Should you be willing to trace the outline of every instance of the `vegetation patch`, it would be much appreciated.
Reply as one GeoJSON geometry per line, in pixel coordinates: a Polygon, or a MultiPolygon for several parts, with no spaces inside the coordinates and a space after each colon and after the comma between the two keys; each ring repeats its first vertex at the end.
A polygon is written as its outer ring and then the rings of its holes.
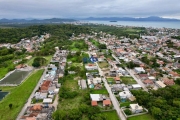
{"type": "Polygon", "coordinates": [[[124,76],[120,77],[123,83],[126,84],[137,84],[137,82],[131,77],[127,77],[124,76]]]}
{"type": "Polygon", "coordinates": [[[104,62],[98,62],[99,67],[102,68],[108,68],[109,66],[109,65],[106,61],[104,62]]]}
{"type": "Polygon", "coordinates": [[[143,114],[145,115],[141,115],[128,118],[128,120],[156,120],[149,114],[143,114]]]}
{"type": "Polygon", "coordinates": [[[39,80],[42,75],[44,70],[39,70],[35,72],[26,80],[26,81],[19,86],[10,91],[10,95],[9,93],[0,103],[0,119],[3,120],[12,120],[16,119],[16,118],[18,114],[21,110],[26,101],[30,95],[37,84],[39,80]],[[12,104],[12,106],[10,109],[9,105],[12,104]]]}

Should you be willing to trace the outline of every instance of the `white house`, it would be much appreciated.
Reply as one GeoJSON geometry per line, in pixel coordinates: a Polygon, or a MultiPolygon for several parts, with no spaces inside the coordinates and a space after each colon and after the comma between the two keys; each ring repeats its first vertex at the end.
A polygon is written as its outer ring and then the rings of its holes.
{"type": "Polygon", "coordinates": [[[98,70],[98,67],[94,64],[89,64],[85,65],[86,70],[98,70]]]}
{"type": "Polygon", "coordinates": [[[34,96],[36,99],[43,99],[47,98],[47,93],[36,92],[34,96]]]}
{"type": "Polygon", "coordinates": [[[90,94],[90,97],[92,101],[103,101],[103,97],[102,94],[90,94]]]}
{"type": "Polygon", "coordinates": [[[137,74],[141,73],[145,73],[145,71],[143,67],[135,67],[134,70],[137,74]]]}
{"type": "Polygon", "coordinates": [[[138,105],[139,104],[130,104],[130,109],[132,112],[133,113],[139,113],[143,111],[143,107],[138,105]]]}
{"type": "Polygon", "coordinates": [[[160,81],[155,81],[155,83],[159,88],[163,88],[167,86],[162,82],[160,81]]]}
{"type": "Polygon", "coordinates": [[[132,85],[133,89],[141,89],[142,87],[138,84],[134,84],[132,85]]]}
{"type": "Polygon", "coordinates": [[[129,98],[133,96],[130,91],[121,91],[123,92],[119,92],[119,95],[121,99],[125,99],[129,98]]]}

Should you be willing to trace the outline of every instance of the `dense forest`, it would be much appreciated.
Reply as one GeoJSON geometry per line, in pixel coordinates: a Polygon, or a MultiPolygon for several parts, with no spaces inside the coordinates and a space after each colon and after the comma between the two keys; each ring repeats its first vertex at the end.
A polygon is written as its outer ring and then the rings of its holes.
{"type": "Polygon", "coordinates": [[[135,95],[138,103],[143,106],[146,107],[156,120],[180,120],[180,87],[178,86],[172,86],[174,87],[169,87],[161,88],[155,91],[154,90],[149,93],[148,93],[144,91],[135,91],[137,90],[132,91],[133,95],[135,95]]]}
{"type": "Polygon", "coordinates": [[[16,28],[0,29],[0,43],[15,43],[19,42],[22,38],[30,38],[37,35],[41,35],[45,33],[49,33],[55,38],[61,40],[69,39],[73,32],[76,36],[77,35],[80,33],[85,33],[89,32],[89,28],[81,26],[70,25],[66,25],[62,24],[63,25],[44,25],[32,26],[24,28],[16,28]]]}

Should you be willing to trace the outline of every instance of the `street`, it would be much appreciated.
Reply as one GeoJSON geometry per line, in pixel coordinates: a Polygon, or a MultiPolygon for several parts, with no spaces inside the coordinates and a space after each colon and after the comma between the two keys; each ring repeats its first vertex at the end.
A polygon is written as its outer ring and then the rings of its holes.
{"type": "Polygon", "coordinates": [[[43,80],[43,77],[46,73],[46,66],[42,76],[41,77],[38,83],[31,94],[24,106],[21,111],[17,117],[17,119],[15,120],[20,120],[20,118],[24,115],[25,111],[27,108],[27,107],[31,105],[31,99],[33,98],[36,91],[39,87],[43,80]]]}
{"type": "Polygon", "coordinates": [[[114,107],[117,112],[118,116],[122,119],[120,120],[126,120],[126,119],[122,112],[120,108],[120,105],[116,98],[112,92],[111,89],[108,84],[105,78],[104,79],[104,75],[103,72],[97,63],[96,64],[98,67],[99,73],[102,77],[103,75],[103,79],[104,85],[106,88],[109,94],[109,96],[111,99],[112,103],[114,107]]]}

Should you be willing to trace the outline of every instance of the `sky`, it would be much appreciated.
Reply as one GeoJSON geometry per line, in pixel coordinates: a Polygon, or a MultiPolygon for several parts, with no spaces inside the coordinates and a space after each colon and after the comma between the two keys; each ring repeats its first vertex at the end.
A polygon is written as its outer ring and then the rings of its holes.
{"type": "Polygon", "coordinates": [[[76,18],[97,17],[140,17],[157,16],[169,18],[175,18],[180,19],[180,1],[178,0],[0,0],[0,18],[10,18],[8,19],[17,18],[37,18],[41,19],[46,18],[76,18]]]}

